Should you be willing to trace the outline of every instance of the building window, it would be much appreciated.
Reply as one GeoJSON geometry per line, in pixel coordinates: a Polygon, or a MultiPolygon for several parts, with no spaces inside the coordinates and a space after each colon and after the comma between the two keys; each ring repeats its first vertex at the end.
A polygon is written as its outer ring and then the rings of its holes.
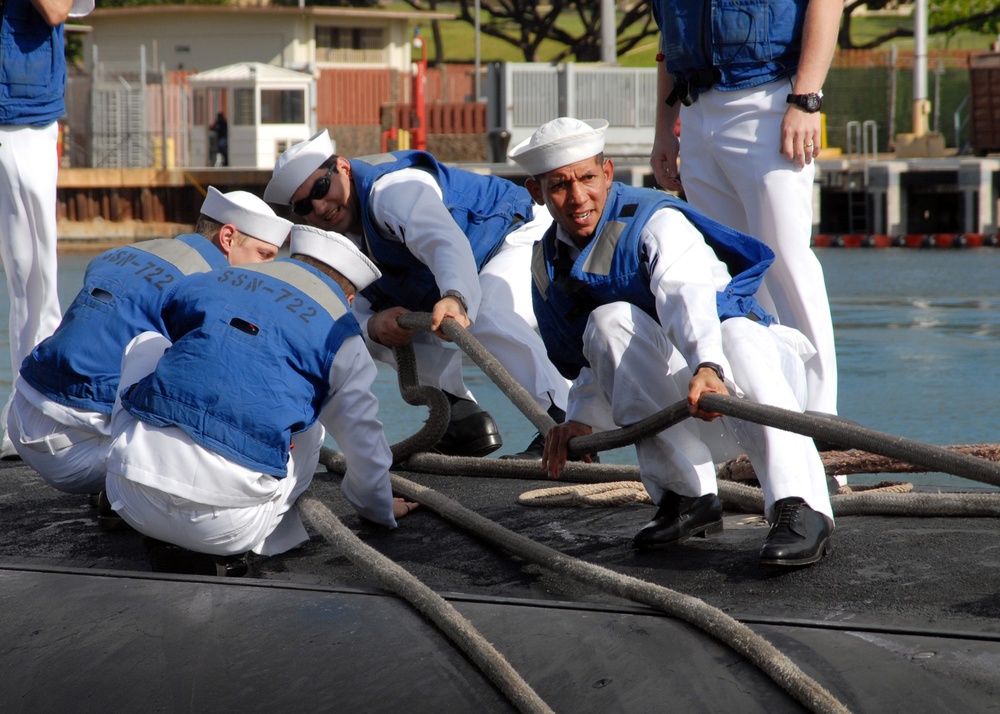
{"type": "Polygon", "coordinates": [[[383,64],[387,62],[386,55],[387,48],[383,28],[373,27],[317,26],[315,32],[317,62],[383,64]]]}
{"type": "Polygon", "coordinates": [[[261,90],[261,124],[300,124],[305,122],[304,90],[289,90],[261,90]]]}
{"type": "Polygon", "coordinates": [[[234,110],[233,125],[250,126],[255,125],[256,121],[255,104],[255,93],[254,89],[248,89],[234,89],[234,110]]]}

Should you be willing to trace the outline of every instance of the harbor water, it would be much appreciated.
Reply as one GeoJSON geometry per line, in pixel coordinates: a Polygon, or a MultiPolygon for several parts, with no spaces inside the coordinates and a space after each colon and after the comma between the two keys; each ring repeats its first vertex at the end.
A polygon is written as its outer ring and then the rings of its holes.
{"type": "MultiPolygon", "coordinates": [[[[823,248],[816,251],[824,267],[836,334],[840,376],[839,413],[871,429],[936,445],[1000,442],[1000,384],[995,371],[1000,345],[1000,248],[949,250],[823,248]]],[[[476,366],[467,361],[467,384],[499,423],[506,443],[494,456],[521,451],[534,436],[534,428],[476,366]]],[[[381,365],[376,390],[383,405],[381,412],[390,444],[415,433],[426,416],[426,408],[407,406],[400,397],[394,371],[381,365]]],[[[65,310],[81,286],[84,271],[93,254],[60,254],[60,299],[65,310]]],[[[5,289],[0,294],[0,394],[5,401],[12,381],[7,341],[8,299],[5,289]]],[[[853,482],[901,478],[924,485],[971,485],[961,479],[941,474],[908,474],[904,476],[852,476],[853,482]]],[[[623,448],[601,456],[606,463],[635,463],[633,448],[623,448]]]]}

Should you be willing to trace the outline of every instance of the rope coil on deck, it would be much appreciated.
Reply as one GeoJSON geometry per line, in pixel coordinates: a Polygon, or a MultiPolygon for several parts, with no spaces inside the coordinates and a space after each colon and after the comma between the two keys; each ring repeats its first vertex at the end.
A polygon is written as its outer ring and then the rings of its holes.
{"type": "Polygon", "coordinates": [[[650,496],[641,483],[628,481],[597,484],[577,485],[554,487],[529,491],[519,494],[518,504],[530,506],[553,506],[574,505],[590,507],[601,507],[622,505],[628,503],[652,503],[650,496]]]}

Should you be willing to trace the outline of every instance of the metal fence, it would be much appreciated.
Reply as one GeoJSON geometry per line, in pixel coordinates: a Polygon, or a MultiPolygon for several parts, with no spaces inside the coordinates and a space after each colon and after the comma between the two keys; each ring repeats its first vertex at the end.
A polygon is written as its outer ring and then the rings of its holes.
{"type": "MultiPolygon", "coordinates": [[[[619,156],[647,156],[654,134],[656,99],[656,68],[625,69],[597,64],[544,65],[528,63],[490,64],[488,76],[489,101],[497,109],[490,112],[490,129],[508,131],[511,145],[526,138],[539,125],[557,116],[608,119],[608,153],[619,156]]],[[[912,130],[913,53],[892,50],[839,52],[825,84],[827,146],[846,147],[848,127],[858,123],[874,122],[878,129],[879,151],[891,151],[897,134],[912,130]]],[[[943,133],[947,145],[963,150],[968,144],[968,110],[964,103],[969,93],[969,52],[935,51],[928,58],[928,98],[933,106],[929,129],[943,133]]]]}
{"type": "Polygon", "coordinates": [[[581,118],[603,118],[609,122],[605,151],[612,156],[648,156],[654,133],[656,102],[656,68],[623,68],[594,64],[575,64],[545,65],[533,63],[506,63],[489,65],[487,80],[488,100],[497,110],[491,115],[491,129],[506,131],[512,145],[526,138],[541,124],[560,116],[573,116],[581,118]]]}
{"type": "MultiPolygon", "coordinates": [[[[878,152],[893,151],[896,135],[912,131],[913,107],[913,52],[890,51],[860,51],[838,52],[824,87],[827,140],[828,146],[847,147],[849,128],[857,122],[874,122],[878,128],[878,152]]],[[[968,146],[968,110],[965,103],[969,93],[969,53],[936,51],[929,54],[927,97],[933,106],[928,129],[942,133],[947,145],[961,151],[968,146]]]]}
{"type": "MultiPolygon", "coordinates": [[[[69,139],[63,159],[77,166],[140,168],[189,165],[190,99],[181,73],[157,73],[139,47],[127,72],[120,57],[107,64],[95,61],[95,77],[71,77],[67,92],[69,139]]],[[[487,126],[495,162],[506,158],[493,136],[500,132],[508,146],[521,141],[543,122],[563,115],[608,119],[607,152],[613,157],[647,158],[654,135],[656,100],[656,68],[615,68],[599,64],[489,63],[485,89],[488,102],[487,126]]],[[[877,151],[891,150],[897,133],[909,131],[912,115],[912,56],[902,52],[839,53],[827,79],[825,103],[827,146],[847,147],[849,125],[874,123],[877,128],[877,151]]],[[[330,127],[373,126],[376,138],[386,115],[381,110],[409,102],[409,77],[388,70],[324,69],[318,79],[318,126],[330,127]]],[[[948,146],[962,149],[968,145],[969,53],[936,54],[930,53],[928,97],[934,107],[929,127],[942,133],[948,146]]],[[[469,66],[437,68],[428,72],[427,101],[459,102],[470,97],[472,79],[469,66]]]]}

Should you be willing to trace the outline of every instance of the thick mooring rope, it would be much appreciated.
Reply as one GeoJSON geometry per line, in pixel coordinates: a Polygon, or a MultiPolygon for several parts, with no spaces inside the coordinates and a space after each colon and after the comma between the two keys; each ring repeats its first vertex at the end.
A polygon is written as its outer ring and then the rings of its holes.
{"type": "Polygon", "coordinates": [[[832,694],[805,673],[778,649],[748,627],[699,599],[571,557],[514,532],[462,506],[449,497],[392,473],[393,490],[408,499],[416,501],[459,527],[503,548],[513,554],[606,592],[649,606],[696,626],[730,647],[760,669],[793,697],[814,712],[843,713],[849,711],[832,694]]]}
{"type": "Polygon", "coordinates": [[[550,713],[554,712],[510,664],[504,656],[476,630],[474,626],[451,605],[403,568],[363,542],[344,525],[322,502],[307,494],[296,501],[300,512],[328,541],[360,568],[376,577],[386,589],[404,599],[439,628],[522,713],[550,713]]]}
{"type": "Polygon", "coordinates": [[[391,447],[394,461],[399,462],[412,454],[428,450],[441,439],[447,430],[451,408],[445,393],[437,388],[420,385],[417,376],[416,360],[412,345],[394,348],[400,393],[405,402],[414,406],[428,406],[429,414],[424,426],[416,433],[391,447]]]}
{"type": "MultiPolygon", "coordinates": [[[[545,433],[556,423],[536,402],[533,397],[523,386],[516,382],[494,356],[490,353],[464,328],[454,320],[449,318],[442,322],[441,331],[469,356],[541,433],[545,433]]],[[[398,316],[397,321],[403,328],[429,330],[433,318],[429,313],[411,312],[398,316]]]]}
{"type": "Polygon", "coordinates": [[[868,429],[857,424],[755,403],[748,400],[721,394],[703,394],[698,405],[706,410],[823,440],[849,448],[854,448],[919,465],[930,471],[940,471],[983,483],[1000,486],[1000,464],[970,455],[868,429]]]}

